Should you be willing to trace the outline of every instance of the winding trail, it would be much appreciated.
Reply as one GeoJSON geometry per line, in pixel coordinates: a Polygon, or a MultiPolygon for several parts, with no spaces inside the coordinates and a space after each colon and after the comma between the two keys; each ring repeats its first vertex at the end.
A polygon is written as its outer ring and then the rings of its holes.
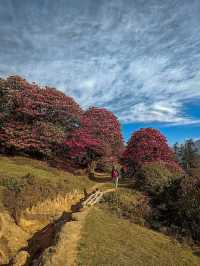
{"type": "Polygon", "coordinates": [[[95,186],[96,191],[90,194],[85,201],[83,201],[79,209],[72,213],[72,220],[65,223],[62,227],[59,233],[57,241],[55,246],[51,247],[44,251],[44,252],[40,258],[31,265],[38,266],[42,265],[45,266],[61,266],[59,265],[66,266],[76,266],[77,251],[78,243],[81,237],[81,231],[85,224],[85,221],[88,214],[92,209],[92,207],[100,201],[104,194],[111,192],[116,190],[114,189],[107,189],[101,192],[98,188],[106,184],[104,183],[95,186]]]}
{"type": "Polygon", "coordinates": [[[84,227],[86,218],[88,214],[92,209],[93,206],[100,201],[104,194],[107,193],[114,191],[116,189],[108,189],[100,193],[96,193],[96,197],[91,198],[85,205],[85,207],[79,212],[72,215],[72,216],[75,221],[70,224],[67,224],[70,233],[68,235],[66,246],[70,247],[69,249],[68,247],[66,254],[67,262],[66,266],[74,266],[76,265],[77,251],[78,241],[80,240],[81,236],[81,229],[84,227]]]}

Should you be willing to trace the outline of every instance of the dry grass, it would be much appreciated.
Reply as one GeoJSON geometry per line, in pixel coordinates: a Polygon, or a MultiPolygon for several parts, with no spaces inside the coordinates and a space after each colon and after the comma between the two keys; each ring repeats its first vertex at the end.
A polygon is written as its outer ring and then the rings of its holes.
{"type": "Polygon", "coordinates": [[[41,202],[39,202],[35,205],[30,208],[25,209],[21,214],[19,219],[18,220],[18,225],[25,231],[31,233],[33,233],[43,228],[60,217],[65,212],[70,212],[71,210],[72,205],[73,205],[80,201],[80,200],[84,195],[80,191],[76,190],[75,191],[62,196],[63,195],[58,195],[53,199],[47,199],[41,202]]]}
{"type": "Polygon", "coordinates": [[[77,190],[73,190],[75,191],[69,193],[64,196],[60,195],[57,195],[56,198],[52,199],[53,200],[48,199],[42,202],[41,202],[34,206],[25,210],[25,213],[28,215],[41,214],[53,215],[54,216],[62,214],[65,211],[70,211],[72,205],[80,201],[80,200],[84,195],[83,193],[77,190]]]}
{"type": "Polygon", "coordinates": [[[76,266],[77,248],[78,241],[80,240],[81,234],[81,230],[84,225],[86,216],[88,215],[89,209],[87,209],[79,213],[79,215],[78,220],[69,222],[64,224],[57,238],[57,241],[54,246],[47,249],[39,260],[40,264],[46,266],[53,266],[51,265],[58,266],[76,266]]]}

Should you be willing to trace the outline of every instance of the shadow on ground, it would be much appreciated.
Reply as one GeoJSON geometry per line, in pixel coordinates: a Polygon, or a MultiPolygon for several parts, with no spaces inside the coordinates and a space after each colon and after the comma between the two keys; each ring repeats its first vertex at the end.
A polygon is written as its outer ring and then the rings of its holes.
{"type": "MultiPolygon", "coordinates": [[[[110,175],[108,174],[103,173],[99,173],[95,172],[96,173],[90,173],[89,175],[89,179],[98,183],[114,183],[114,181],[110,175]]],[[[122,178],[122,176],[119,180],[119,187],[124,188],[132,188],[130,189],[134,188],[134,183],[132,179],[130,178],[122,178]]]]}
{"type": "Polygon", "coordinates": [[[128,178],[121,178],[119,181],[119,187],[122,188],[128,188],[133,189],[134,187],[134,183],[132,179],[128,178]]]}
{"type": "Polygon", "coordinates": [[[200,257],[200,250],[198,251],[193,252],[193,255],[200,257]]]}
{"type": "Polygon", "coordinates": [[[112,182],[112,180],[111,176],[107,175],[100,174],[94,173],[90,173],[89,175],[89,179],[98,183],[107,183],[112,182]]]}

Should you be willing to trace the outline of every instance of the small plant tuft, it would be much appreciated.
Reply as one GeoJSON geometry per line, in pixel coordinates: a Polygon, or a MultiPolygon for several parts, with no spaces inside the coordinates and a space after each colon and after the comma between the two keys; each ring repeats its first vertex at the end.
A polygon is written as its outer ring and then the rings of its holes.
{"type": "Polygon", "coordinates": [[[9,190],[17,193],[21,192],[24,186],[24,184],[20,182],[15,178],[13,177],[9,177],[11,178],[1,179],[0,182],[0,186],[6,187],[9,190]]]}

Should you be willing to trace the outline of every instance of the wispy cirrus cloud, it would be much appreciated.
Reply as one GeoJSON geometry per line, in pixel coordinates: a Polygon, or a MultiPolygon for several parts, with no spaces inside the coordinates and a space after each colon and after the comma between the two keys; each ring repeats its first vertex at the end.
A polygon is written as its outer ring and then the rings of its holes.
{"type": "Polygon", "coordinates": [[[103,0],[66,0],[52,1],[9,0],[0,2],[0,76],[6,76],[12,74],[20,74],[29,80],[38,82],[42,85],[47,84],[58,88],[75,97],[78,102],[86,108],[92,105],[103,106],[115,112],[123,123],[135,122],[159,122],[177,124],[187,124],[200,123],[200,118],[192,116],[186,112],[184,107],[190,104],[193,100],[200,101],[200,2],[196,0],[169,0],[165,1],[155,0],[144,1],[116,0],[107,1],[103,0]]]}

